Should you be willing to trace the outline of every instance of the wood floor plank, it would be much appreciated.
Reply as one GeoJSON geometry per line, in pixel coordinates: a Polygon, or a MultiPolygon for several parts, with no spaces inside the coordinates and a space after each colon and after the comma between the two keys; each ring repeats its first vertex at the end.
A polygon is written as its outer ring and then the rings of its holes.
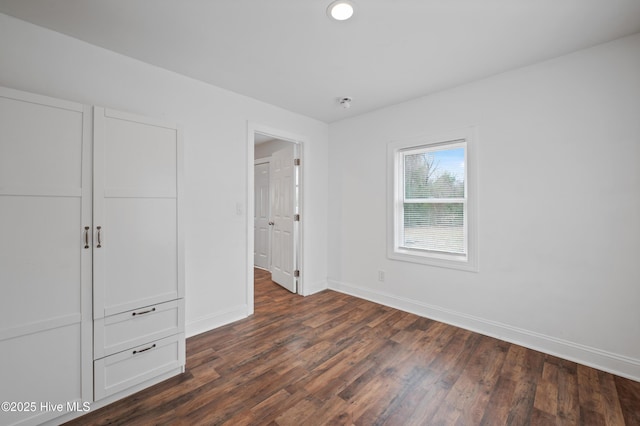
{"type": "Polygon", "coordinates": [[[558,409],[557,416],[561,424],[570,426],[579,425],[580,421],[579,396],[578,392],[577,369],[577,365],[568,361],[560,360],[558,367],[558,409]]]}
{"type": "Polygon", "coordinates": [[[533,426],[548,426],[557,424],[557,420],[555,416],[551,414],[540,410],[534,407],[532,413],[530,425],[533,426]]]}
{"type": "Polygon", "coordinates": [[[271,426],[358,425],[492,425],[640,425],[640,383],[412,314],[332,291],[325,291],[304,298],[289,292],[272,282],[267,271],[255,270],[255,315],[187,339],[187,372],[72,421],[68,425],[267,425],[271,426]]]}
{"type": "Polygon", "coordinates": [[[456,388],[460,382],[458,393],[461,397],[454,403],[460,412],[458,422],[462,424],[480,424],[490,398],[490,392],[496,385],[508,348],[506,344],[495,339],[484,337],[478,346],[461,377],[456,383],[456,388]]]}
{"type": "Polygon", "coordinates": [[[558,399],[557,368],[552,364],[544,363],[542,378],[538,381],[534,401],[534,408],[555,417],[558,411],[557,403],[558,399]]]}
{"type": "Polygon", "coordinates": [[[319,401],[309,396],[308,396],[296,404],[285,409],[281,409],[279,415],[274,419],[274,424],[281,426],[297,426],[305,424],[304,422],[312,415],[322,408],[323,404],[319,401]]]}
{"type": "MultiPolygon", "coordinates": [[[[619,402],[618,404],[619,398],[615,384],[615,380],[613,376],[598,370],[598,376],[601,387],[600,398],[601,396],[601,405],[603,408],[603,413],[606,425],[616,425],[625,423],[623,414],[619,402]]],[[[636,410],[640,411],[640,405],[638,405],[636,410]]]]}
{"type": "Polygon", "coordinates": [[[613,376],[616,387],[622,413],[625,421],[627,425],[640,426],[640,382],[636,382],[628,379],[617,376],[613,376]]]}
{"type": "Polygon", "coordinates": [[[513,396],[516,388],[516,382],[513,380],[504,376],[500,376],[492,390],[490,391],[491,395],[479,425],[485,426],[502,425],[506,425],[511,409],[513,396]]]}

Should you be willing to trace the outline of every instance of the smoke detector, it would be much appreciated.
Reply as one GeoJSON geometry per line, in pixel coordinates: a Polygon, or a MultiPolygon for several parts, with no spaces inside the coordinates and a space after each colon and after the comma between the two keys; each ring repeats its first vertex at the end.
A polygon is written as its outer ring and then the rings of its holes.
{"type": "Polygon", "coordinates": [[[339,104],[345,109],[347,109],[351,107],[352,99],[351,97],[341,97],[343,98],[339,98],[339,104]]]}

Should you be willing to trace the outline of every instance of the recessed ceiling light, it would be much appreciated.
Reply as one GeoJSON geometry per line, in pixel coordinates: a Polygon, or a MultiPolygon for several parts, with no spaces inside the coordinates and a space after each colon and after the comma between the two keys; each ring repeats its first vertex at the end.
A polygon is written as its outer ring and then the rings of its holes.
{"type": "Polygon", "coordinates": [[[336,0],[330,4],[327,10],[328,15],[332,18],[339,21],[343,21],[348,19],[352,17],[354,10],[353,3],[349,1],[343,0],[336,0]]]}

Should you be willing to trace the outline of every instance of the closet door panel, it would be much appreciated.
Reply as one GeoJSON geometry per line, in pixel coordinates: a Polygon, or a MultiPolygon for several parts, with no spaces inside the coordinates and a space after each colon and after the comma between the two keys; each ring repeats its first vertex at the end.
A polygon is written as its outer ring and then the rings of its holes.
{"type": "Polygon", "coordinates": [[[96,107],[94,111],[94,225],[101,228],[94,237],[101,242],[94,245],[94,320],[100,318],[183,297],[182,229],[178,226],[178,201],[181,154],[181,142],[177,126],[164,123],[160,121],[117,111],[96,107]]]}
{"type": "MultiPolygon", "coordinates": [[[[79,104],[0,87],[0,219],[0,282],[3,286],[0,301],[0,394],[7,401],[61,402],[92,401],[91,326],[91,250],[84,245],[85,227],[91,227],[91,119],[90,108],[79,104]]],[[[56,417],[63,413],[43,410],[37,406],[37,412],[5,413],[17,424],[36,424],[56,417]]]]}
{"type": "Polygon", "coordinates": [[[104,224],[101,250],[104,257],[104,316],[178,298],[177,287],[177,247],[176,200],[161,198],[106,198],[104,204],[104,224]]]}
{"type": "Polygon", "coordinates": [[[78,321],[81,310],[81,247],[82,241],[81,224],[81,199],[73,197],[46,197],[0,196],[0,266],[0,281],[3,285],[3,293],[0,299],[0,330],[6,330],[63,317],[77,316],[78,321]]]}
{"type": "Polygon", "coordinates": [[[36,402],[35,412],[3,412],[0,416],[0,424],[12,424],[22,422],[26,424],[37,424],[65,413],[69,409],[67,404],[76,402],[80,405],[90,399],[83,399],[82,390],[80,335],[81,331],[79,323],[0,341],[0,352],[2,356],[2,367],[0,367],[0,384],[10,386],[10,394],[2,392],[3,400],[19,402],[36,402]],[[41,408],[42,402],[50,402],[54,404],[63,404],[63,411],[48,411],[41,408]]]}
{"type": "Polygon", "coordinates": [[[75,191],[78,196],[82,184],[81,180],[82,170],[83,112],[74,104],[58,101],[55,106],[31,101],[28,97],[19,96],[24,99],[15,99],[10,97],[14,92],[7,92],[7,97],[0,96],[0,119],[2,143],[0,145],[0,190],[13,187],[24,188],[56,187],[64,192],[75,191]]]}
{"type": "Polygon", "coordinates": [[[106,120],[106,129],[105,161],[104,180],[105,196],[112,196],[132,194],[136,196],[159,196],[176,197],[176,157],[177,145],[176,130],[144,123],[130,121],[109,116],[106,120]]]}

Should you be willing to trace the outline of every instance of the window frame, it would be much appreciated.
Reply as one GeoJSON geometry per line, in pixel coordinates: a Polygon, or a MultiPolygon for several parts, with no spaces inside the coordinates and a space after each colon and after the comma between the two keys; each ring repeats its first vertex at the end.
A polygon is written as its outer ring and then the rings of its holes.
{"type": "MultiPolygon", "coordinates": [[[[388,146],[387,155],[388,164],[387,169],[388,192],[387,257],[391,259],[442,267],[477,272],[478,268],[477,239],[478,226],[476,205],[477,199],[477,177],[476,156],[477,142],[475,126],[470,128],[432,136],[422,136],[390,142],[388,146]],[[460,254],[403,247],[404,225],[405,182],[404,169],[404,155],[437,150],[452,149],[462,146],[465,148],[465,195],[464,199],[457,198],[432,200],[427,203],[436,203],[448,201],[454,203],[463,203],[464,225],[465,230],[464,243],[466,250],[466,254],[460,254]]],[[[417,202],[415,198],[412,202],[417,202]]]]}

